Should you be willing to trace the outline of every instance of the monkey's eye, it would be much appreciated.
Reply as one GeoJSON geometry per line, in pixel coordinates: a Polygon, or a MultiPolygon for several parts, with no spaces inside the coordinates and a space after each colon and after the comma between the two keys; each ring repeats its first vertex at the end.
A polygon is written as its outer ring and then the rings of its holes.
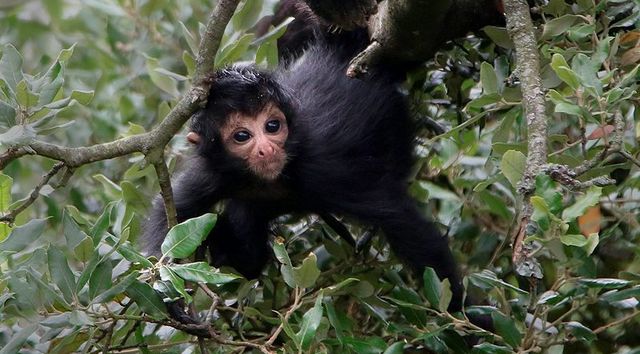
{"type": "Polygon", "coordinates": [[[280,130],[281,124],[279,120],[271,120],[266,122],[265,127],[266,131],[270,133],[275,133],[280,130]]]}
{"type": "Polygon", "coordinates": [[[248,141],[251,137],[250,133],[247,131],[246,131],[242,130],[244,131],[239,131],[235,133],[234,132],[233,139],[237,142],[242,143],[248,141]]]}

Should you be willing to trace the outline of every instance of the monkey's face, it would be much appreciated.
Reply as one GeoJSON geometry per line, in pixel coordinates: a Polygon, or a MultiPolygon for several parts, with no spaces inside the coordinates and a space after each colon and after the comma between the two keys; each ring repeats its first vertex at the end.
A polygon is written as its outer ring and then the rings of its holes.
{"type": "Polygon", "coordinates": [[[288,135],[288,127],[284,113],[273,104],[269,104],[255,116],[249,116],[239,113],[231,114],[219,131],[225,148],[229,154],[244,161],[248,170],[258,177],[267,181],[273,181],[279,177],[287,161],[287,155],[284,148],[288,135]]]}

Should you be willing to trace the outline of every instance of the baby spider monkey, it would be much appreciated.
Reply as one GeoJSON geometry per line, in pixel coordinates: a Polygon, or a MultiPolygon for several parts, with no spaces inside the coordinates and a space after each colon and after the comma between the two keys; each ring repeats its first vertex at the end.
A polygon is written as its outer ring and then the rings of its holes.
{"type": "MultiPolygon", "coordinates": [[[[251,66],[236,65],[219,71],[215,74],[206,107],[193,116],[188,139],[196,145],[197,155],[175,182],[175,200],[179,222],[206,213],[219,201],[225,200],[224,211],[206,241],[214,266],[231,266],[248,278],[258,277],[272,254],[268,242],[268,224],[280,215],[295,212],[348,215],[382,230],[394,253],[420,274],[428,266],[435,269],[440,278],[449,278],[453,295],[449,310],[460,310],[462,303],[462,287],[457,268],[446,238],[418,210],[415,202],[407,193],[407,181],[413,161],[414,128],[404,98],[396,89],[395,79],[377,71],[365,81],[345,77],[349,57],[338,49],[316,42],[298,58],[272,72],[261,71],[251,66]]],[[[157,198],[145,232],[145,244],[149,253],[158,255],[167,231],[163,202],[157,198]]]]}

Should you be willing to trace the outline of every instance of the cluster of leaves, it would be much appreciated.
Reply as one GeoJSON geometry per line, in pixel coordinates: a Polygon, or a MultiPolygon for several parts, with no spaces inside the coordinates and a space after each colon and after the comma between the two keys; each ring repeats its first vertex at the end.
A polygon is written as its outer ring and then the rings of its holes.
{"type": "MultiPolygon", "coordinates": [[[[56,178],[38,178],[54,167],[53,161],[26,156],[9,164],[0,176],[0,210],[4,215],[24,205],[12,223],[0,223],[0,353],[31,352],[177,352],[202,350],[195,339],[169,319],[163,300],[183,298],[192,304],[215,333],[210,346],[219,352],[268,350],[279,348],[286,352],[402,353],[409,351],[496,353],[541,349],[552,353],[575,352],[631,353],[639,351],[640,311],[639,228],[636,214],[639,174],[632,163],[616,155],[594,164],[569,187],[541,174],[531,201],[534,212],[527,231],[527,244],[536,258],[524,268],[512,269],[508,244],[521,199],[517,190],[527,158],[527,123],[520,104],[520,92],[511,43],[503,28],[486,28],[487,38],[468,38],[453,45],[409,79],[407,87],[417,113],[448,127],[445,133],[434,138],[426,130],[417,143],[418,171],[410,189],[427,214],[448,227],[453,247],[465,269],[468,294],[485,302],[468,310],[470,315],[491,317],[495,331],[481,330],[462,316],[446,313],[451,294],[446,280],[441,283],[430,269],[420,281],[410,276],[378,236],[355,250],[315,218],[284,218],[273,246],[275,260],[258,280],[247,280],[200,262],[176,264],[165,262],[171,258],[188,258],[216,221],[210,214],[174,227],[163,244],[164,258],[156,262],[141,255],[135,245],[154,190],[155,174],[139,155],[87,165],[56,178]],[[575,187],[602,175],[611,175],[619,183],[603,187],[575,187]],[[481,341],[471,349],[463,336],[473,333],[481,341]]],[[[210,9],[200,1],[84,1],[82,6],[62,0],[51,0],[4,7],[0,24],[3,46],[0,61],[0,141],[3,153],[41,139],[68,146],[92,144],[142,132],[167,114],[192,74],[201,24],[210,9]]],[[[575,168],[596,157],[615,141],[632,157],[637,153],[638,100],[637,96],[640,11],[635,0],[571,1],[551,0],[539,9],[541,66],[549,116],[549,163],[575,168]],[[615,124],[623,119],[622,135],[615,124]]],[[[276,40],[287,23],[258,38],[249,29],[271,9],[271,3],[244,1],[226,32],[215,66],[246,59],[271,67],[277,62],[276,40]]],[[[171,143],[171,166],[178,164],[185,147],[183,135],[171,143]]],[[[371,231],[356,225],[350,228],[354,235],[365,235],[371,231]]]]}

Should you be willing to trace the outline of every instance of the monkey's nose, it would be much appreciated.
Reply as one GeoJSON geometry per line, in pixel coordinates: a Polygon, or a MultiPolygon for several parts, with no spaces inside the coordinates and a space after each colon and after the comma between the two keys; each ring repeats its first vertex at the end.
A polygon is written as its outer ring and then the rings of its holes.
{"type": "Polygon", "coordinates": [[[273,146],[264,144],[266,145],[263,146],[258,149],[258,153],[259,157],[264,158],[269,158],[274,156],[275,154],[275,150],[273,146]]]}

